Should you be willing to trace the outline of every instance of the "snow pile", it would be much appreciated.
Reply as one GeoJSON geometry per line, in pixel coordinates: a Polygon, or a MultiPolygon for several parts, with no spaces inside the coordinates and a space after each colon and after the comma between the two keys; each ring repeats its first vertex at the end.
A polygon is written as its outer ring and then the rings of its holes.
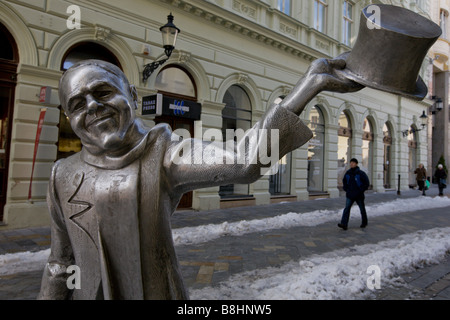
{"type": "Polygon", "coordinates": [[[196,290],[191,290],[190,295],[192,299],[202,299],[225,300],[231,299],[244,300],[257,300],[262,299],[281,300],[298,299],[302,300],[355,299],[368,299],[375,293],[367,287],[368,279],[374,274],[367,269],[372,266],[377,266],[381,269],[380,280],[381,287],[399,284],[398,274],[412,271],[425,265],[438,263],[450,249],[450,228],[437,228],[405,235],[392,240],[383,241],[376,244],[369,244],[338,250],[321,255],[314,255],[298,262],[290,262],[278,268],[267,268],[246,272],[232,276],[218,287],[212,287],[196,290]]]}
{"type": "Polygon", "coordinates": [[[23,252],[1,255],[0,256],[0,276],[9,274],[13,274],[21,272],[26,272],[30,271],[43,270],[48,258],[50,254],[50,249],[34,252],[23,252]]]}
{"type": "MultiPolygon", "coordinates": [[[[219,224],[213,224],[173,229],[173,237],[176,245],[197,244],[207,242],[223,236],[239,236],[244,234],[267,230],[280,229],[301,226],[314,226],[333,221],[340,221],[343,208],[338,210],[318,210],[306,213],[289,213],[268,218],[251,220],[250,221],[244,220],[231,223],[226,222],[219,224]]],[[[365,207],[369,218],[374,217],[399,213],[404,212],[446,207],[450,205],[450,198],[444,197],[419,197],[421,198],[403,199],[399,199],[365,207]]],[[[360,211],[356,203],[352,208],[351,219],[360,219],[360,211]]]]}

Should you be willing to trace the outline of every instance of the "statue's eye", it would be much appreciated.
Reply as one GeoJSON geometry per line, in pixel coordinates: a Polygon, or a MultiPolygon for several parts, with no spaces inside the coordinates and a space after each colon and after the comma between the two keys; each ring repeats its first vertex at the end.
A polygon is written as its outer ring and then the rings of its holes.
{"type": "Polygon", "coordinates": [[[100,90],[97,90],[95,93],[96,98],[103,99],[109,97],[113,92],[112,90],[104,89],[100,90]]]}
{"type": "Polygon", "coordinates": [[[73,102],[71,106],[70,111],[71,113],[76,112],[84,108],[85,106],[85,101],[81,99],[78,100],[73,102]]]}

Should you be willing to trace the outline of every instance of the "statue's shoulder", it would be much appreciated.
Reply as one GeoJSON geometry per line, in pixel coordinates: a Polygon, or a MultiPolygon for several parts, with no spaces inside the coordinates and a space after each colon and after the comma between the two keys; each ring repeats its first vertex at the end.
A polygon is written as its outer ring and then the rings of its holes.
{"type": "Polygon", "coordinates": [[[60,159],[55,162],[53,166],[52,173],[53,176],[55,176],[57,172],[63,172],[72,171],[79,167],[82,162],[80,157],[81,153],[82,152],[79,152],[66,158],[60,159]]]}
{"type": "Polygon", "coordinates": [[[156,125],[151,129],[156,133],[161,134],[169,134],[169,136],[172,132],[172,130],[169,124],[165,123],[160,123],[156,125]]]}
{"type": "Polygon", "coordinates": [[[150,130],[149,141],[154,141],[158,140],[159,142],[163,141],[167,141],[169,142],[171,140],[172,130],[169,124],[165,123],[161,123],[156,125],[150,130]]]}

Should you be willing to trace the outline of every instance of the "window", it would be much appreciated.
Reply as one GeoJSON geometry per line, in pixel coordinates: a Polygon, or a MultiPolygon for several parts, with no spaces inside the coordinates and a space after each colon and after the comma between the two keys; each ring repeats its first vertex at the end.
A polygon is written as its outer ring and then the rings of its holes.
{"type": "Polygon", "coordinates": [[[327,8],[327,4],[325,0],[315,0],[314,3],[314,28],[321,32],[325,32],[326,30],[326,24],[327,8]]]}
{"type": "Polygon", "coordinates": [[[176,66],[172,66],[167,68],[166,68],[159,73],[156,79],[155,88],[161,91],[168,92],[173,94],[180,95],[188,97],[196,97],[196,88],[194,82],[189,74],[184,70],[180,67],[176,66]]]}
{"type": "Polygon", "coordinates": [[[324,118],[320,109],[319,106],[315,106],[311,109],[309,120],[309,127],[315,136],[308,142],[308,175],[307,188],[310,193],[319,192],[324,192],[324,157],[325,135],[325,127],[324,118]]]}
{"type": "Polygon", "coordinates": [[[408,160],[409,178],[409,187],[411,188],[416,186],[417,185],[416,180],[416,176],[414,172],[417,167],[418,167],[417,158],[417,129],[414,124],[410,128],[408,138],[408,146],[409,156],[408,160]]]}
{"type": "Polygon", "coordinates": [[[0,57],[1,59],[10,60],[14,60],[14,54],[13,47],[11,43],[11,37],[5,28],[0,25],[0,44],[1,42],[0,51],[0,57]],[[5,29],[5,31],[1,30],[5,29]]]}
{"type": "Polygon", "coordinates": [[[339,125],[340,127],[338,131],[338,162],[337,166],[338,174],[338,187],[342,189],[343,185],[342,180],[345,174],[348,165],[351,158],[352,134],[351,124],[348,115],[344,112],[342,112],[339,119],[339,125]]]}
{"type": "Polygon", "coordinates": [[[278,0],[277,7],[278,10],[288,15],[292,14],[291,13],[291,1],[289,0],[278,0]]]}
{"type": "Polygon", "coordinates": [[[361,169],[366,172],[371,183],[373,178],[372,176],[373,168],[373,152],[374,136],[371,122],[366,118],[363,124],[363,128],[364,134],[363,132],[362,151],[362,161],[360,165],[361,169]]]}
{"type": "Polygon", "coordinates": [[[121,68],[119,62],[115,56],[107,49],[101,45],[93,42],[84,42],[79,44],[78,44],[68,50],[62,62],[61,69],[63,72],[71,67],[71,66],[80,61],[90,59],[96,59],[106,61],[115,64],[121,68]]]}
{"type": "MultiPolygon", "coordinates": [[[[291,174],[291,168],[292,154],[288,152],[288,154],[281,158],[278,162],[278,170],[276,174],[270,176],[269,181],[269,191],[271,195],[286,195],[290,194],[291,174]]],[[[275,99],[274,103],[279,104],[286,96],[281,96],[275,99]]]]}
{"type": "MultiPolygon", "coordinates": [[[[242,129],[244,132],[251,128],[251,123],[252,113],[251,102],[249,96],[243,88],[237,85],[232,85],[227,91],[223,99],[225,106],[222,112],[223,124],[222,129],[224,138],[228,139],[227,134],[227,130],[231,130],[242,129]]],[[[219,195],[224,198],[238,196],[249,196],[249,184],[230,184],[232,185],[221,186],[220,188],[219,195]]]]}
{"type": "Polygon", "coordinates": [[[0,23],[0,223],[3,219],[3,212],[7,197],[9,164],[11,139],[12,120],[14,112],[14,94],[16,86],[16,80],[17,65],[19,61],[19,57],[16,43],[13,37],[4,25],[0,23]]]}
{"type": "Polygon", "coordinates": [[[344,1],[343,6],[343,43],[349,46],[350,46],[351,42],[352,35],[353,15],[353,5],[348,1],[344,1]]]}
{"type": "Polygon", "coordinates": [[[442,30],[442,33],[441,38],[446,39],[447,39],[447,35],[448,19],[449,13],[445,10],[441,10],[440,13],[440,26],[442,30]]]}
{"type": "Polygon", "coordinates": [[[392,140],[392,131],[390,123],[385,123],[383,129],[383,134],[384,136],[383,140],[384,146],[384,151],[383,174],[383,183],[385,188],[387,189],[391,188],[391,172],[392,140]]]}

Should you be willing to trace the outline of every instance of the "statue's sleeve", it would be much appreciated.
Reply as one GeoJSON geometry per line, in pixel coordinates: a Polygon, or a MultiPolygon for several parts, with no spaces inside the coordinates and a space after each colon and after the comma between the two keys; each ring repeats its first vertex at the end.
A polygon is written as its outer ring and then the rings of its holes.
{"type": "Polygon", "coordinates": [[[67,231],[62,211],[60,207],[57,193],[55,187],[55,181],[58,162],[53,167],[47,194],[47,202],[51,217],[51,250],[50,255],[44,269],[41,285],[41,289],[39,294],[38,299],[43,300],[60,300],[69,299],[73,290],[68,290],[67,279],[70,275],[66,273],[67,266],[74,265],[73,251],[67,231]]]}
{"type": "MultiPolygon", "coordinates": [[[[165,156],[164,165],[169,182],[169,187],[175,191],[183,193],[191,190],[234,183],[239,184],[252,183],[268,172],[284,155],[300,147],[312,138],[313,134],[297,115],[278,105],[272,105],[262,118],[236,142],[230,140],[223,142],[217,140],[227,140],[223,137],[212,142],[208,140],[215,133],[206,131],[201,140],[197,137],[183,140],[173,133],[165,156]],[[204,136],[209,137],[206,142],[204,136]]],[[[221,130],[216,130],[217,135],[222,135],[221,130]]]]}

